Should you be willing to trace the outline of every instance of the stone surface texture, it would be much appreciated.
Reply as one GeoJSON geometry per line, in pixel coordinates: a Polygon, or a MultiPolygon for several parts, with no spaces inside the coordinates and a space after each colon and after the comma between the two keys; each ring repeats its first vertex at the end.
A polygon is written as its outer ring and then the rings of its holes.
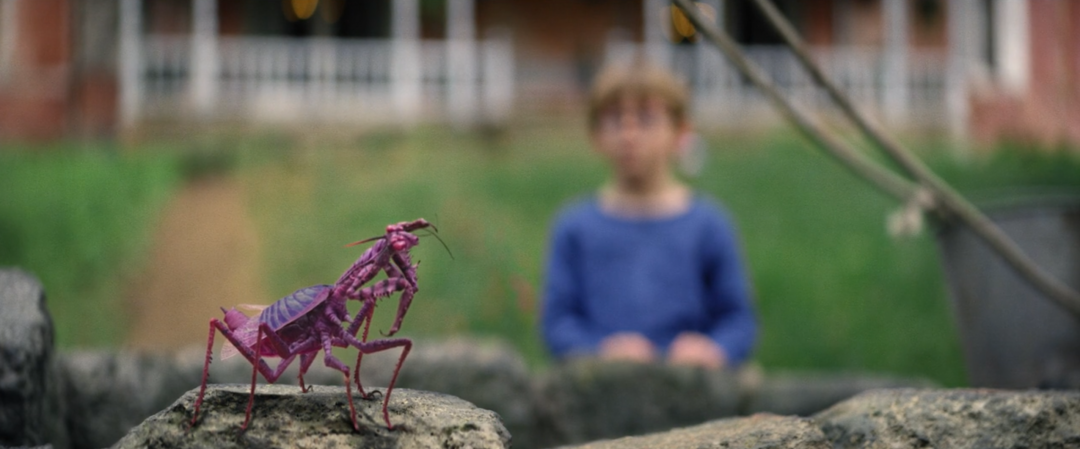
{"type": "MultiPolygon", "coordinates": [[[[533,440],[534,408],[532,402],[532,378],[524,359],[510,346],[500,340],[456,337],[440,340],[417,339],[402,367],[395,387],[438,392],[458,397],[485,409],[495,411],[519,442],[533,440]]],[[[364,386],[384,387],[388,385],[400,354],[398,349],[364,356],[362,361],[361,378],[364,386]]],[[[250,383],[252,367],[244,358],[236,357],[221,361],[216,353],[210,368],[210,383],[250,383]]],[[[312,385],[345,386],[341,372],[325,367],[319,357],[305,375],[305,384],[312,385]]],[[[205,347],[193,347],[176,354],[176,370],[201,376],[205,355],[205,347]]],[[[276,383],[280,385],[297,385],[299,363],[294,363],[276,383]]],[[[352,366],[355,362],[355,352],[343,362],[352,366]]],[[[200,377],[196,377],[194,383],[184,388],[198,386],[200,377]]],[[[272,358],[269,362],[273,367],[278,361],[272,358]]]]}
{"type": "Polygon", "coordinates": [[[537,409],[538,447],[649,433],[736,415],[741,401],[737,380],[733,374],[699,369],[647,364],[581,361],[553,367],[539,379],[534,398],[537,409]]]}
{"type": "Polygon", "coordinates": [[[879,449],[936,447],[941,448],[1057,448],[1080,447],[1080,391],[931,390],[898,389],[867,392],[824,411],[813,418],[837,448],[862,448],[879,449]]]}
{"type": "Polygon", "coordinates": [[[65,354],[57,360],[66,381],[67,423],[73,449],[97,449],[110,446],[149,416],[162,410],[192,387],[199,385],[201,370],[179,369],[170,356],[102,351],[83,351],[65,354]]]}
{"type": "Polygon", "coordinates": [[[726,419],[649,435],[598,441],[573,447],[580,449],[629,449],[676,448],[699,449],[744,448],[767,449],[832,449],[831,445],[819,428],[808,419],[764,414],[760,414],[745,418],[726,419]]]}
{"type": "MultiPolygon", "coordinates": [[[[422,340],[418,341],[402,369],[396,385],[400,387],[439,392],[455,396],[470,402],[481,408],[496,412],[515,439],[515,447],[520,449],[531,447],[524,443],[534,441],[539,437],[535,432],[535,421],[530,374],[524,359],[506,343],[499,341],[462,338],[452,338],[441,342],[422,340]]],[[[374,360],[370,385],[388,385],[394,360],[374,360]]],[[[365,357],[364,364],[370,363],[365,357]]]]}
{"type": "MultiPolygon", "coordinates": [[[[304,379],[315,388],[304,395],[296,385],[297,364],[275,385],[259,385],[251,428],[241,434],[252,368],[244,358],[215,359],[210,369],[210,385],[198,425],[187,430],[205,359],[205,346],[174,355],[84,351],[54,354],[53,329],[41,284],[31,275],[16,269],[0,269],[0,447],[51,447],[55,449],[115,447],[436,447],[459,448],[508,447],[514,434],[514,448],[525,449],[587,443],[586,447],[668,447],[672,448],[773,447],[891,448],[1080,447],[1080,391],[1019,391],[923,388],[933,384],[920,380],[847,373],[731,373],[679,367],[586,361],[554,365],[542,373],[530,373],[519,354],[503,342],[462,338],[418,341],[404,364],[390,406],[391,420],[402,428],[387,430],[381,416],[381,389],[368,401],[355,396],[363,432],[353,432],[341,374],[316,362],[304,379]],[[759,412],[799,415],[784,417],[761,413],[745,418],[730,418],[759,412]]],[[[401,352],[389,351],[364,357],[361,373],[367,390],[387,384],[401,352]]]]}
{"type": "Polygon", "coordinates": [[[68,447],[68,438],[63,419],[64,414],[60,378],[53,359],[54,343],[54,330],[51,318],[46,308],[44,288],[35,277],[19,269],[1,268],[0,273],[0,446],[36,446],[51,443],[61,447],[68,447]]]}
{"type": "MultiPolygon", "coordinates": [[[[503,342],[460,337],[441,340],[418,340],[402,368],[396,387],[432,391],[450,394],[497,413],[514,438],[514,446],[519,449],[542,448],[659,431],[757,412],[774,412],[808,416],[846,398],[871,388],[928,385],[925,381],[855,374],[787,373],[764,376],[759,371],[750,376],[657,365],[615,364],[586,361],[553,366],[541,374],[530,373],[520,355],[503,342]]],[[[192,348],[178,354],[173,361],[174,381],[183,382],[183,389],[197,388],[205,356],[205,348],[192,348]]],[[[389,351],[365,356],[361,372],[365,387],[387,385],[400,352],[389,351]]],[[[220,361],[216,355],[210,369],[210,384],[250,382],[251,364],[239,357],[220,361]]],[[[308,385],[343,386],[341,374],[316,361],[304,378],[308,385]]],[[[297,385],[298,364],[294,364],[276,384],[297,385]]],[[[180,395],[174,391],[157,397],[158,410],[169,405],[168,394],[180,395]]],[[[155,372],[153,363],[127,365],[142,366],[155,372]]],[[[164,385],[147,383],[149,392],[164,385]]]]}
{"type": "Polygon", "coordinates": [[[1080,448],[1080,391],[1009,391],[995,390],[885,389],[870,391],[836,405],[810,418],[788,417],[760,414],[745,418],[731,418],[654,434],[593,442],[572,447],[582,449],[663,447],[673,449],[727,448],[828,448],[841,449],[998,448],[1080,448]]]}
{"type": "Polygon", "coordinates": [[[903,388],[931,388],[936,386],[933,382],[917,379],[855,373],[834,372],[830,373],[791,372],[785,373],[781,372],[765,377],[753,391],[746,391],[747,398],[746,409],[740,414],[768,413],[784,415],[810,416],[865,391],[880,389],[903,388]]]}
{"type": "Polygon", "coordinates": [[[198,422],[189,430],[188,425],[198,390],[190,390],[165,410],[150,417],[112,447],[119,449],[134,448],[229,448],[233,447],[300,448],[498,448],[510,448],[510,435],[495,413],[478,408],[467,402],[449,395],[405,389],[394,389],[389,408],[394,430],[388,430],[382,420],[380,392],[373,399],[365,400],[358,395],[353,396],[361,432],[352,429],[344,387],[315,386],[307,394],[290,385],[261,385],[257,388],[251,423],[246,431],[240,432],[249,393],[248,384],[213,385],[207,391],[198,422]]]}

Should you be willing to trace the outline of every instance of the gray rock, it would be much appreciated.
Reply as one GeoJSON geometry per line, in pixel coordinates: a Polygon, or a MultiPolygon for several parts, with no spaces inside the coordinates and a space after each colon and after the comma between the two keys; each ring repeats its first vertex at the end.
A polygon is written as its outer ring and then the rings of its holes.
{"type": "MultiPolygon", "coordinates": [[[[199,386],[206,354],[205,345],[196,345],[172,355],[139,354],[98,351],[80,351],[60,354],[60,360],[71,394],[68,420],[75,448],[97,448],[109,446],[146,418],[167,407],[186,391],[199,386]]],[[[415,344],[404,364],[396,386],[438,392],[460,397],[499,414],[508,428],[521,441],[532,440],[533,419],[529,373],[522,358],[504,343],[492,340],[455,338],[444,341],[420,340],[415,344]]],[[[210,368],[210,383],[250,383],[252,365],[239,356],[224,360],[215,352],[210,368]]],[[[388,385],[400,351],[388,351],[364,357],[363,384],[367,387],[388,385]]],[[[341,372],[324,367],[320,356],[305,375],[306,385],[344,386],[341,372]]],[[[297,385],[299,363],[293,363],[276,385],[297,385]]],[[[355,362],[355,350],[341,359],[350,365],[355,362]]],[[[267,358],[268,363],[275,366],[279,359],[267,358]]]]}
{"type": "Polygon", "coordinates": [[[0,362],[0,446],[34,446],[51,444],[58,448],[68,448],[68,437],[63,420],[62,386],[53,360],[54,330],[51,318],[46,309],[44,291],[39,281],[30,274],[18,269],[0,269],[0,362]]]}
{"type": "Polygon", "coordinates": [[[1080,392],[968,390],[932,390],[896,389],[870,391],[843,402],[811,418],[785,417],[760,414],[747,418],[727,419],[650,435],[599,441],[575,447],[580,449],[627,448],[726,448],[730,447],[785,448],[791,447],[832,448],[909,449],[932,447],[944,448],[1035,447],[1080,447],[1080,392]]]}
{"type": "MultiPolygon", "coordinates": [[[[530,374],[523,358],[512,348],[503,341],[456,337],[444,340],[417,339],[402,367],[395,388],[408,388],[448,394],[471,402],[477,406],[498,413],[504,424],[519,442],[533,441],[534,420],[530,374]]],[[[392,350],[364,356],[362,367],[362,382],[365,387],[388,385],[401,350],[392,350]]],[[[210,369],[210,378],[213,383],[250,383],[252,367],[242,356],[219,361],[216,354],[210,369]]],[[[320,356],[305,375],[305,383],[309,385],[344,386],[341,372],[324,367],[320,356]]],[[[205,347],[188,349],[178,354],[176,365],[179,371],[201,374],[205,358],[205,347]]],[[[296,386],[299,363],[294,363],[275,384],[296,386]]],[[[341,356],[343,361],[351,366],[355,363],[356,351],[351,349],[348,357],[341,356]]],[[[518,449],[532,447],[526,443],[519,443],[518,449]]]]}
{"type": "Polygon", "coordinates": [[[201,371],[178,370],[171,357],[161,355],[122,353],[102,351],[81,351],[60,354],[58,362],[65,375],[68,410],[67,420],[73,448],[98,449],[113,444],[148,417],[167,407],[186,391],[199,385],[201,371]]]}
{"type": "Polygon", "coordinates": [[[612,363],[590,360],[583,360],[554,367],[538,379],[534,397],[540,446],[576,443],[599,439],[642,434],[701,423],[719,418],[734,416],[739,409],[740,395],[735,374],[687,367],[677,367],[654,364],[612,363]]]}
{"type": "MultiPolygon", "coordinates": [[[[455,396],[471,402],[477,406],[498,413],[503,422],[514,437],[518,449],[533,447],[527,444],[537,438],[533,431],[535,418],[531,395],[530,374],[523,358],[505,343],[500,341],[463,338],[453,338],[445,341],[419,340],[410,353],[400,373],[397,386],[437,392],[455,396]]],[[[373,385],[388,385],[397,354],[380,360],[372,358],[371,365],[378,368],[371,377],[373,385]]],[[[369,363],[365,356],[365,366],[369,363]]]]}
{"type": "Polygon", "coordinates": [[[494,413],[480,409],[465,401],[448,395],[405,389],[394,389],[389,407],[391,421],[397,428],[388,431],[382,419],[380,399],[365,400],[354,394],[354,400],[361,431],[356,433],[351,426],[344,387],[315,386],[310,393],[301,393],[297,387],[283,385],[261,385],[257,388],[251,424],[245,432],[239,432],[244,419],[249,389],[249,385],[213,385],[207,389],[198,423],[189,430],[188,426],[198,389],[190,390],[164,411],[152,416],[117,443],[114,448],[166,447],[170,448],[295,447],[343,448],[347,447],[398,448],[505,448],[510,446],[510,435],[494,413]]]}
{"type": "Polygon", "coordinates": [[[973,390],[930,390],[900,389],[867,392],[833,407],[813,417],[836,448],[912,448],[935,447],[941,448],[1040,447],[1080,447],[1080,392],[973,390]]]}
{"type": "Polygon", "coordinates": [[[749,397],[746,409],[743,414],[766,413],[785,415],[810,416],[865,391],[877,389],[898,388],[929,388],[937,386],[932,382],[924,379],[895,377],[857,373],[843,373],[839,372],[825,373],[788,372],[773,374],[763,378],[760,383],[751,390],[746,392],[749,397]]]}
{"type": "Polygon", "coordinates": [[[576,449],[632,449],[636,448],[697,449],[746,448],[769,449],[797,448],[802,449],[832,449],[831,444],[820,430],[809,419],[760,414],[749,417],[726,419],[650,435],[629,437],[594,442],[574,447],[576,449]]]}

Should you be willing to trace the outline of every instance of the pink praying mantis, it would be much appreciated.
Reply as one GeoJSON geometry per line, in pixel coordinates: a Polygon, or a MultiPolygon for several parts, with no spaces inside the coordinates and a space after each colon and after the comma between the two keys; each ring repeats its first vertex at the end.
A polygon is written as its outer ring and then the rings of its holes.
{"type": "Polygon", "coordinates": [[[393,430],[387,409],[391,393],[401,367],[412,346],[411,340],[404,338],[388,338],[366,341],[377,300],[401,291],[400,304],[393,324],[386,336],[390,337],[397,332],[417,290],[416,265],[411,263],[409,250],[420,242],[413,231],[435,227],[423,219],[388,225],[384,235],[353,243],[348,246],[375,241],[333,285],[319,285],[303,288],[267,306],[239,306],[260,311],[257,315],[249,317],[236,309],[224,310],[224,322],[211,318],[202,382],[189,427],[195,426],[206,389],[216,329],[229,341],[222,347],[222,360],[240,354],[253,365],[251,388],[244,421],[240,431],[246,430],[251,418],[257,374],[261,374],[270,383],[275,382],[298,355],[300,359],[299,383],[302,391],[306,392],[303,377],[319,352],[323,352],[325,366],[343,372],[353,428],[359,431],[351,389],[349,367],[332,354],[332,347],[353,347],[359,350],[354,379],[363,397],[368,398],[359,382],[359,365],[363,355],[399,347],[403,348],[384,396],[382,413],[388,429],[393,430]],[[362,301],[361,309],[350,319],[346,305],[349,299],[362,301]],[[271,369],[263,357],[278,357],[282,359],[275,368],[271,369]],[[386,272],[387,278],[365,287],[379,272],[386,272]],[[364,327],[363,338],[357,339],[360,326],[364,327]]]}

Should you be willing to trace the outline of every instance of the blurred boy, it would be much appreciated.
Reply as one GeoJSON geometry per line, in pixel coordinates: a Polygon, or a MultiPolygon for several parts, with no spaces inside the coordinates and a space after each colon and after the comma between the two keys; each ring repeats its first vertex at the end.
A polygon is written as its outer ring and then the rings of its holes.
{"type": "Polygon", "coordinates": [[[597,192],[563,209],[556,220],[548,255],[541,323],[544,340],[556,358],[587,356],[645,362],[662,361],[717,369],[736,366],[748,357],[755,338],[756,322],[751,306],[750,292],[734,230],[719,206],[679,181],[672,172],[673,160],[690,131],[687,90],[670,72],[640,61],[630,66],[608,67],[599,74],[592,89],[588,113],[592,147],[611,165],[611,177],[597,192]]]}

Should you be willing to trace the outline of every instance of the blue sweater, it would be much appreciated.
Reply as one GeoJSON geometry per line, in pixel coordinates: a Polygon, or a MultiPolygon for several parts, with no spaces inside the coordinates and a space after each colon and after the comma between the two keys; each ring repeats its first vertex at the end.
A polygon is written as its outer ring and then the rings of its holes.
{"type": "Polygon", "coordinates": [[[731,366],[736,366],[748,357],[755,339],[756,322],[735,231],[718,205],[696,195],[688,211],[677,216],[655,219],[625,219],[608,215],[601,211],[597,198],[593,196],[564,208],[555,222],[547,264],[541,325],[545,342],[555,357],[596,353],[602,339],[616,332],[640,332],[664,351],[680,332],[694,331],[710,336],[726,351],[731,366]]]}

